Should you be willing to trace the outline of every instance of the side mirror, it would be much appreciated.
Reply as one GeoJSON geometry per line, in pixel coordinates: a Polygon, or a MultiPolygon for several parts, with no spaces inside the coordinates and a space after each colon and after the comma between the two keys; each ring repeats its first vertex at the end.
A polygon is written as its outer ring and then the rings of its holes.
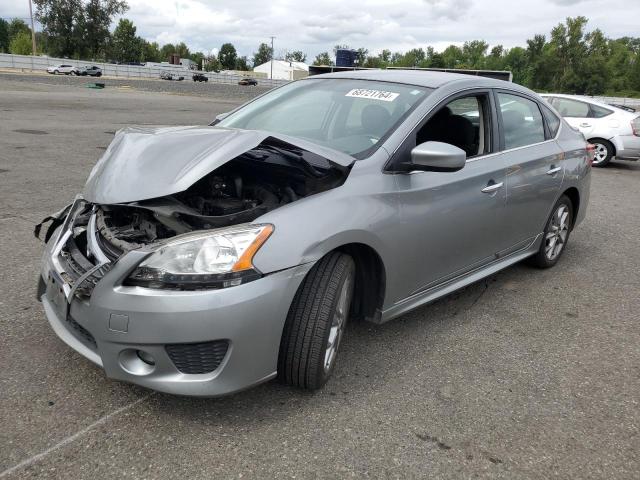
{"type": "Polygon", "coordinates": [[[216,115],[215,120],[209,125],[213,126],[215,125],[224,119],[228,116],[230,112],[227,112],[223,113],[216,115]]]}
{"type": "Polygon", "coordinates": [[[433,171],[440,172],[452,172],[460,170],[465,166],[466,160],[466,152],[459,148],[451,144],[433,141],[429,141],[416,146],[411,152],[411,162],[407,167],[411,170],[433,171]]]}

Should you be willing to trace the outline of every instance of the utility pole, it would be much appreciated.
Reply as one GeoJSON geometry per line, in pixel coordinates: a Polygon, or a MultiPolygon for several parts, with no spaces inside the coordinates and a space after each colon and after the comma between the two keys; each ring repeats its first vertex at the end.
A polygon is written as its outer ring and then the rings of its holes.
{"type": "Polygon", "coordinates": [[[274,36],[271,36],[271,62],[270,75],[270,79],[273,79],[273,66],[274,48],[274,36]]]}
{"type": "Polygon", "coordinates": [[[35,56],[36,54],[36,43],[35,32],[33,16],[32,7],[32,2],[33,1],[29,0],[29,7],[31,23],[32,46],[32,55],[35,56]]]}

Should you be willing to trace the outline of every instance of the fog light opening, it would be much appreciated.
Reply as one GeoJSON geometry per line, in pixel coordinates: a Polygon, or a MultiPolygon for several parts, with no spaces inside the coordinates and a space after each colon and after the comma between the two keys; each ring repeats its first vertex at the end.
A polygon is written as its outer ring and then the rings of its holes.
{"type": "Polygon", "coordinates": [[[137,350],[136,353],[139,359],[141,360],[148,365],[153,366],[155,366],[155,360],[153,356],[146,352],[141,350],[137,350]]]}
{"type": "Polygon", "coordinates": [[[147,375],[152,373],[155,368],[155,358],[147,352],[140,350],[127,348],[129,349],[122,350],[119,355],[119,362],[121,367],[127,372],[133,375],[147,375]]]}

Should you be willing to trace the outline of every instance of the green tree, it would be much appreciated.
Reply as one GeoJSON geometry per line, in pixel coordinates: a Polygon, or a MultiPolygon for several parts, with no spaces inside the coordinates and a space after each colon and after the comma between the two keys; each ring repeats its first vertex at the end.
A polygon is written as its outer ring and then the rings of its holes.
{"type": "Polygon", "coordinates": [[[285,57],[285,60],[292,62],[305,62],[307,57],[307,55],[302,51],[297,50],[292,52],[288,52],[285,57]]]}
{"type": "Polygon", "coordinates": [[[437,52],[434,52],[430,60],[430,65],[428,65],[432,68],[446,68],[445,66],[445,62],[444,58],[442,54],[437,52]]]}
{"type": "Polygon", "coordinates": [[[228,70],[234,70],[236,66],[237,52],[233,44],[229,43],[224,43],[221,47],[219,52],[218,59],[220,63],[222,68],[228,70]]]}
{"type": "Polygon", "coordinates": [[[21,32],[14,36],[10,43],[9,48],[9,52],[13,54],[22,55],[32,55],[32,42],[31,33],[21,32]]]}
{"type": "Polygon", "coordinates": [[[314,65],[318,66],[322,65],[329,66],[333,65],[333,62],[328,52],[322,52],[315,57],[313,64],[314,65]]]}
{"type": "Polygon", "coordinates": [[[235,70],[244,71],[248,71],[250,70],[248,58],[246,56],[242,56],[236,58],[235,70]]]}
{"type": "Polygon", "coordinates": [[[136,62],[141,60],[143,49],[142,40],[136,36],[136,28],[132,21],[121,18],[113,33],[111,43],[111,55],[113,59],[122,62],[136,62]]]}
{"type": "Polygon", "coordinates": [[[367,56],[367,57],[362,67],[369,68],[386,68],[389,64],[392,55],[390,50],[384,48],[380,53],[374,56],[367,56]]]}
{"type": "Polygon", "coordinates": [[[520,84],[524,84],[527,73],[527,54],[525,49],[521,47],[514,47],[505,54],[504,65],[504,69],[512,72],[513,76],[513,82],[520,84]]]}
{"type": "Polygon", "coordinates": [[[635,56],[634,52],[632,39],[628,37],[608,41],[609,53],[609,57],[607,61],[607,69],[610,74],[609,85],[609,89],[614,92],[619,92],[632,89],[630,73],[633,69],[635,56]]]}
{"type": "Polygon", "coordinates": [[[184,58],[190,58],[190,51],[186,44],[183,42],[181,42],[175,45],[175,52],[181,59],[184,58]]]}
{"type": "Polygon", "coordinates": [[[205,58],[205,71],[209,71],[208,72],[212,71],[216,72],[220,71],[221,67],[217,57],[213,54],[205,58]]]}
{"type": "Polygon", "coordinates": [[[462,49],[463,61],[467,68],[476,69],[483,69],[486,53],[488,49],[488,44],[482,40],[472,40],[464,43],[462,49]]]}
{"type": "Polygon", "coordinates": [[[464,68],[464,60],[465,58],[461,48],[454,45],[449,45],[442,53],[442,55],[445,66],[445,68],[464,68]]]}
{"type": "Polygon", "coordinates": [[[148,42],[144,40],[142,42],[142,61],[147,62],[159,62],[163,61],[159,46],[157,42],[148,42]]]}
{"type": "Polygon", "coordinates": [[[84,43],[84,8],[81,0],[33,0],[36,8],[35,18],[42,24],[43,31],[46,36],[47,51],[51,56],[66,57],[80,57],[84,43]]]}
{"type": "Polygon", "coordinates": [[[356,59],[357,65],[361,66],[364,65],[368,54],[368,49],[361,47],[356,50],[356,59]]]}
{"type": "Polygon", "coordinates": [[[195,53],[191,53],[190,58],[194,63],[195,61],[196,67],[199,71],[200,70],[202,69],[203,61],[205,58],[205,54],[202,52],[193,52],[195,53]]]}
{"type": "Polygon", "coordinates": [[[26,33],[30,35],[31,31],[29,27],[24,21],[20,19],[14,18],[9,22],[8,26],[8,30],[9,40],[13,39],[22,33],[26,33]]]}
{"type": "Polygon", "coordinates": [[[640,52],[635,54],[635,59],[633,60],[632,67],[630,70],[630,80],[629,84],[630,88],[631,88],[637,92],[640,92],[640,52]]]}
{"type": "Polygon", "coordinates": [[[89,56],[93,59],[105,54],[105,48],[108,43],[110,36],[109,28],[112,21],[115,16],[123,13],[129,9],[128,4],[123,0],[88,0],[84,8],[84,42],[89,56]]]}
{"type": "Polygon", "coordinates": [[[272,50],[270,46],[265,43],[261,43],[258,48],[258,51],[253,54],[253,64],[254,68],[267,62],[271,60],[272,56],[272,50]]]}
{"type": "Polygon", "coordinates": [[[10,40],[9,33],[9,23],[0,17],[0,52],[4,53],[8,52],[10,40]]]}
{"type": "Polygon", "coordinates": [[[485,67],[490,70],[504,70],[504,57],[505,51],[503,45],[496,45],[491,49],[490,53],[483,62],[485,67]]]}
{"type": "Polygon", "coordinates": [[[344,44],[342,45],[338,44],[333,47],[333,52],[334,58],[337,54],[337,51],[343,49],[350,49],[350,47],[348,45],[344,44]]]}
{"type": "Polygon", "coordinates": [[[169,43],[164,45],[163,45],[160,50],[161,56],[161,61],[169,61],[170,56],[175,53],[176,53],[176,48],[174,44],[169,43]]]}

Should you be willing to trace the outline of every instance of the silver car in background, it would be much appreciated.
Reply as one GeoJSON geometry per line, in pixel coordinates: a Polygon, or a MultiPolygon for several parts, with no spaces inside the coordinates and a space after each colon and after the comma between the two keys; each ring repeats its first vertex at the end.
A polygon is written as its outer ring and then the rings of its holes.
{"type": "Polygon", "coordinates": [[[536,94],[518,85],[491,79],[436,72],[370,70],[319,75],[274,89],[203,127],[130,128],[119,131],[72,204],[49,218],[38,294],[53,330],[72,348],[105,370],[108,377],[175,394],[210,396],[228,394],[277,377],[283,383],[309,389],[319,389],[331,376],[347,320],[360,319],[381,324],[522,260],[543,268],[554,266],[562,256],[573,228],[584,219],[588,203],[592,155],[582,135],[566,125],[557,112],[536,94]]]}
{"type": "Polygon", "coordinates": [[[47,72],[51,74],[77,75],[79,71],[78,67],[68,64],[60,64],[58,65],[51,66],[47,68],[47,72]]]}
{"type": "Polygon", "coordinates": [[[565,119],[570,125],[581,132],[589,142],[595,146],[595,157],[592,164],[597,167],[605,167],[614,156],[618,159],[635,160],[640,159],[640,114],[632,111],[601,102],[589,97],[560,94],[543,94],[542,97],[553,106],[565,119]]]}

